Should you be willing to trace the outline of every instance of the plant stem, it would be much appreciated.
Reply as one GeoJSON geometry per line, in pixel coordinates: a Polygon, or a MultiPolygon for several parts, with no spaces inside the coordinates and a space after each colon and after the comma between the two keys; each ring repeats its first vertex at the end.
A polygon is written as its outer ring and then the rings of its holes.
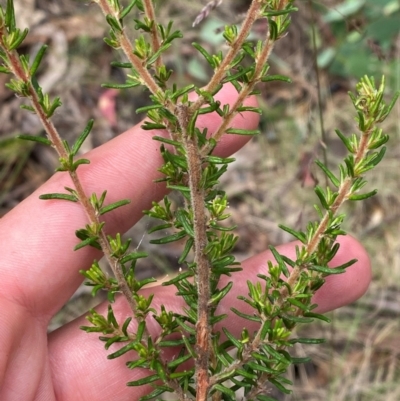
{"type": "MultiPolygon", "coordinates": [[[[127,35],[123,26],[121,26],[119,32],[115,32],[118,38],[119,43],[126,56],[133,67],[138,73],[142,82],[154,95],[158,95],[163,92],[154,79],[144,64],[142,60],[133,53],[133,46],[127,35]]],[[[118,11],[111,8],[107,0],[96,0],[103,12],[105,16],[110,15],[114,16],[118,21],[118,11]]],[[[169,106],[170,111],[172,111],[172,106],[169,106]]]]}
{"type": "MultiPolygon", "coordinates": [[[[152,43],[152,47],[153,53],[157,52],[160,48],[160,41],[157,29],[156,19],[153,4],[153,0],[144,0],[143,3],[146,15],[149,20],[152,21],[151,33],[152,43]]],[[[157,68],[163,65],[162,59],[160,55],[155,62],[155,64],[156,68],[157,68]]]]}
{"type": "Polygon", "coordinates": [[[180,104],[176,114],[182,131],[182,138],[188,165],[189,184],[191,197],[191,206],[193,214],[194,238],[194,260],[196,264],[196,280],[198,295],[198,304],[197,308],[198,320],[196,326],[196,350],[198,357],[195,364],[197,384],[196,401],[206,401],[209,387],[209,358],[211,351],[211,331],[208,302],[211,296],[210,289],[210,271],[211,267],[208,258],[204,252],[207,244],[207,217],[204,203],[205,191],[201,188],[202,168],[202,162],[195,134],[187,131],[189,119],[189,107],[180,104]]]}
{"type": "MultiPolygon", "coordinates": [[[[313,254],[317,249],[325,235],[325,232],[328,227],[329,220],[336,214],[338,210],[348,198],[351,194],[351,188],[354,182],[359,177],[356,173],[353,177],[346,177],[343,181],[338,189],[336,198],[329,210],[325,214],[318,226],[313,236],[311,237],[306,246],[306,251],[307,255],[313,254]]],[[[371,127],[368,131],[362,133],[361,139],[355,155],[355,166],[364,159],[368,151],[368,139],[375,127],[371,127]]],[[[288,285],[292,289],[299,278],[301,271],[307,267],[306,265],[300,263],[294,267],[288,279],[288,285]]],[[[282,287],[280,301],[276,304],[280,306],[284,303],[288,295],[288,287],[282,287]]]]}
{"type": "MultiPolygon", "coordinates": [[[[259,18],[259,12],[261,8],[261,0],[253,0],[248,11],[247,12],[246,17],[242,24],[241,28],[235,41],[231,46],[228,52],[216,70],[210,81],[204,89],[206,91],[212,93],[223,80],[230,65],[239,52],[244,42],[247,38],[255,21],[259,18]]],[[[200,96],[192,106],[192,111],[198,110],[206,101],[204,97],[200,96]]]]}
{"type": "MultiPolygon", "coordinates": [[[[60,158],[64,159],[68,159],[68,155],[61,138],[52,122],[45,113],[40,103],[39,95],[33,85],[31,79],[25,71],[20,61],[18,53],[15,50],[9,51],[3,40],[4,33],[0,31],[0,46],[4,51],[8,60],[10,68],[15,76],[26,85],[29,90],[29,98],[35,111],[43,126],[48,137],[60,158]]],[[[119,286],[127,301],[134,314],[137,308],[130,289],[126,281],[121,268],[117,259],[112,256],[112,252],[105,233],[102,228],[98,239],[104,254],[113,271],[119,286]]],[[[75,188],[79,200],[84,210],[88,220],[92,225],[100,226],[100,221],[94,208],[86,195],[80,180],[76,171],[68,171],[75,188]]]]}
{"type": "MultiPolygon", "coordinates": [[[[238,113],[237,109],[239,108],[254,89],[255,86],[259,81],[261,77],[263,68],[267,62],[268,59],[273,49],[275,42],[269,39],[269,33],[267,33],[267,37],[264,44],[263,48],[256,62],[255,70],[253,75],[253,79],[247,84],[243,84],[240,92],[235,102],[230,109],[229,113],[226,114],[221,122],[220,126],[217,129],[213,135],[213,138],[218,142],[225,133],[230,126],[233,119],[238,113]]],[[[208,154],[209,150],[209,145],[206,145],[201,151],[203,156],[208,154]]]]}

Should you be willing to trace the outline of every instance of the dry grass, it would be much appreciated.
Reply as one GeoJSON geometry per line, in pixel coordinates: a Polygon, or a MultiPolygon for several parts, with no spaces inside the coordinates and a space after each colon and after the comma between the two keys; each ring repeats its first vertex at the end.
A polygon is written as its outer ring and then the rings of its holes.
{"type": "MultiPolygon", "coordinates": [[[[313,325],[303,330],[309,336],[324,336],[329,339],[328,345],[295,350],[301,355],[312,355],[313,363],[294,369],[291,373],[296,388],[295,395],[281,399],[287,400],[377,401],[400,400],[399,370],[400,340],[400,245],[399,234],[400,222],[399,171],[400,149],[400,104],[384,126],[391,137],[386,158],[369,177],[370,187],[379,189],[379,194],[370,201],[347,206],[347,228],[351,234],[361,239],[371,255],[374,271],[374,280],[368,293],[359,302],[335,312],[332,325],[313,325]]],[[[266,248],[270,244],[278,244],[291,239],[276,227],[279,222],[299,228],[315,216],[310,205],[315,199],[311,186],[314,176],[322,177],[312,166],[311,159],[321,154],[315,76],[307,29],[309,18],[305,2],[300,2],[301,9],[289,36],[282,41],[272,61],[272,68],[295,78],[291,88],[281,85],[264,89],[260,103],[265,112],[261,135],[235,155],[237,159],[223,180],[230,198],[231,210],[241,238],[236,251],[240,260],[266,248]]],[[[86,150],[99,145],[139,120],[134,111],[144,100],[141,91],[121,93],[116,96],[100,88],[102,82],[122,80],[121,73],[109,67],[109,62],[116,57],[101,41],[107,29],[96,6],[83,7],[70,0],[59,1],[49,6],[48,1],[14,0],[24,14],[24,24],[34,26],[24,51],[35,52],[38,42],[47,42],[52,46],[39,80],[52,94],[62,93],[64,108],[56,117],[56,124],[69,140],[77,135],[91,116],[97,119],[95,130],[86,146],[86,150]],[[105,114],[103,104],[115,100],[119,119],[115,122],[105,114]]],[[[23,148],[30,156],[18,164],[18,155],[23,151],[11,137],[20,132],[37,134],[42,130],[37,120],[19,109],[20,100],[4,89],[4,77],[0,75],[0,162],[5,173],[0,178],[1,214],[7,212],[52,174],[56,163],[55,156],[41,147],[23,148]]],[[[329,92],[336,80],[323,73],[321,78],[325,105],[323,112],[330,163],[335,165],[344,152],[334,134],[335,127],[348,134],[354,130],[352,108],[345,91],[329,92]]],[[[190,30],[187,39],[179,48],[171,52],[169,62],[176,72],[173,79],[184,84],[194,80],[200,83],[207,71],[196,58],[190,45],[200,30],[190,30]]],[[[153,253],[143,270],[153,275],[162,275],[173,269],[178,250],[172,246],[162,253],[148,244],[148,239],[145,235],[140,248],[153,253]]],[[[201,7],[197,2],[166,2],[160,11],[163,18],[172,15],[177,26],[188,28],[201,7]]],[[[55,327],[85,311],[89,301],[85,290],[81,290],[54,322],[55,327]]],[[[233,18],[232,14],[239,15],[245,1],[235,3],[225,0],[215,14],[221,21],[233,18]]],[[[140,242],[150,222],[144,219],[130,232],[136,244],[140,242]]],[[[213,16],[206,21],[216,28],[220,23],[213,16]]],[[[220,46],[206,36],[206,47],[220,46]]],[[[353,84],[352,80],[339,82],[346,89],[353,84]]],[[[400,38],[396,50],[400,60],[400,38]]]]}

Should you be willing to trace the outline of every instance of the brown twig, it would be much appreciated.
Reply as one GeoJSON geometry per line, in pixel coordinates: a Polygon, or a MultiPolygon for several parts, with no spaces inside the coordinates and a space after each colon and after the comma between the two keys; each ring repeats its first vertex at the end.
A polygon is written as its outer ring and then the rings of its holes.
{"type": "MultiPolygon", "coordinates": [[[[147,17],[150,21],[152,21],[151,33],[152,43],[152,49],[153,53],[155,53],[160,49],[161,43],[160,45],[160,40],[157,28],[156,18],[153,5],[153,1],[151,0],[144,0],[143,2],[145,13],[147,17]]],[[[155,62],[155,64],[156,68],[157,68],[163,65],[162,59],[161,55],[160,55],[155,62]]]]}
{"type": "Polygon", "coordinates": [[[207,18],[211,11],[213,10],[222,4],[223,0],[212,0],[202,9],[195,19],[192,25],[194,27],[200,23],[202,21],[207,18]]]}
{"type": "MultiPolygon", "coordinates": [[[[31,81],[31,79],[25,71],[22,65],[18,54],[15,50],[9,51],[3,40],[5,33],[0,31],[0,46],[5,53],[8,60],[8,65],[15,77],[24,83],[29,91],[29,98],[35,111],[43,126],[50,141],[61,159],[68,159],[68,155],[56,128],[52,122],[45,113],[41,105],[39,96],[31,81]]],[[[135,313],[137,306],[132,296],[132,293],[127,283],[117,260],[112,256],[112,252],[103,228],[100,232],[98,240],[101,246],[103,252],[114,273],[121,291],[124,295],[132,311],[135,313]]],[[[100,226],[100,221],[96,212],[84,190],[82,184],[76,171],[68,171],[73,183],[79,200],[90,223],[96,226],[100,226]]]]}

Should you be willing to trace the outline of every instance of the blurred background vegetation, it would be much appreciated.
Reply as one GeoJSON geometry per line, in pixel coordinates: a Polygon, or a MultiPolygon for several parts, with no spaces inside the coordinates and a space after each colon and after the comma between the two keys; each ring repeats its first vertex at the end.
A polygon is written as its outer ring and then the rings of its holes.
{"type": "MultiPolygon", "coordinates": [[[[239,152],[223,181],[229,195],[232,215],[241,239],[235,251],[238,259],[242,260],[273,245],[292,240],[276,226],[281,223],[299,228],[315,217],[311,204],[316,201],[312,188],[321,178],[312,161],[321,155],[321,148],[326,146],[329,162],[334,166],[344,156],[344,149],[334,133],[335,127],[350,135],[355,129],[354,114],[347,92],[353,89],[358,78],[365,74],[373,75],[378,81],[383,73],[386,77],[388,97],[400,88],[400,0],[335,0],[317,1],[299,0],[290,33],[278,44],[270,60],[272,72],[291,76],[293,84],[275,83],[261,87],[260,105],[264,112],[261,123],[261,134],[239,152]]],[[[399,102],[384,127],[391,138],[386,157],[369,179],[370,190],[377,187],[379,194],[366,202],[348,205],[346,229],[362,241],[371,255],[374,279],[369,291],[360,301],[331,314],[333,325],[317,324],[302,329],[302,334],[329,338],[327,345],[296,348],[298,355],[312,355],[312,363],[296,367],[289,373],[295,384],[295,395],[282,397],[281,400],[396,401],[400,399],[400,109],[399,102]]],[[[147,103],[147,94],[140,89],[122,92],[100,88],[103,82],[124,82],[124,72],[109,66],[110,62],[123,57],[106,47],[102,39],[108,30],[97,6],[88,1],[70,0],[15,0],[20,27],[30,26],[31,32],[20,52],[34,54],[43,42],[51,45],[40,75],[41,85],[53,95],[61,95],[64,106],[55,117],[55,123],[64,137],[72,141],[91,117],[96,119],[95,128],[86,145],[85,151],[100,145],[141,120],[134,110],[147,103]]],[[[0,212],[3,216],[55,172],[56,156],[50,149],[15,140],[16,134],[39,134],[43,130],[35,117],[19,109],[20,102],[5,87],[8,77],[0,74],[0,212]]],[[[168,66],[174,70],[174,81],[181,85],[190,83],[205,84],[210,72],[190,44],[196,40],[211,51],[225,50],[220,32],[225,23],[239,22],[249,0],[227,0],[195,29],[191,23],[207,1],[158,1],[157,6],[161,20],[171,20],[187,34],[182,43],[172,48],[166,59],[168,66]]],[[[179,251],[174,245],[166,249],[151,246],[146,231],[153,222],[144,217],[128,234],[134,238],[133,243],[152,255],[142,265],[141,274],[159,277],[174,272],[179,251]]],[[[51,329],[81,314],[100,299],[94,300],[83,286],[54,320],[51,329]]],[[[266,31],[265,23],[260,21],[253,32],[254,38],[266,31]]]]}

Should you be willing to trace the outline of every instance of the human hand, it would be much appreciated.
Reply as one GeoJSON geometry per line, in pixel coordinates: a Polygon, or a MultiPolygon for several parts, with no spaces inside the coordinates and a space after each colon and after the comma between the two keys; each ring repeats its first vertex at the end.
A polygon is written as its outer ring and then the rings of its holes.
{"type": "MultiPolygon", "coordinates": [[[[131,388],[125,386],[126,382],[139,379],[145,373],[139,369],[131,371],[126,368],[124,358],[106,360],[107,353],[95,335],[89,335],[78,329],[87,322],[81,317],[48,335],[47,328],[50,319],[67,301],[83,280],[78,270],[89,267],[99,253],[92,249],[85,248],[76,252],[71,251],[77,242],[74,231],[86,224],[86,216],[78,203],[39,200],[39,194],[58,192],[65,186],[72,186],[66,173],[58,173],[0,221],[0,253],[2,257],[0,269],[2,284],[0,296],[0,400],[7,401],[31,400],[40,401],[134,400],[147,393],[149,387],[131,388]]],[[[92,164],[79,167],[79,173],[87,194],[108,190],[108,203],[125,198],[131,199],[131,204],[118,209],[106,216],[106,229],[109,233],[124,232],[139,220],[142,210],[151,208],[151,201],[161,198],[166,193],[165,185],[152,182],[160,176],[156,169],[161,163],[159,144],[151,139],[153,133],[141,130],[139,125],[86,155],[92,164]]],[[[312,300],[319,305],[317,311],[323,313],[354,301],[365,292],[371,278],[369,258],[363,248],[353,237],[340,237],[341,246],[331,265],[339,265],[353,258],[359,259],[345,274],[329,276],[326,283],[312,300]]],[[[270,252],[266,251],[243,262],[243,272],[235,273],[233,289],[222,302],[228,310],[232,305],[240,309],[242,305],[235,296],[247,293],[246,281],[265,271],[268,259],[272,258],[270,252]]],[[[152,306],[157,307],[162,303],[169,309],[177,310],[181,307],[179,298],[174,295],[175,289],[171,287],[153,287],[150,291],[156,294],[152,306]]],[[[216,149],[220,156],[228,156],[244,145],[248,138],[227,134],[216,149]]],[[[256,113],[244,113],[235,119],[235,128],[255,129],[258,122],[256,113]]],[[[117,317],[123,319],[129,315],[129,309],[123,297],[117,299],[113,308],[117,317]]],[[[237,92],[231,87],[225,87],[218,96],[223,103],[233,103],[237,92]]],[[[199,121],[212,131],[218,124],[219,116],[209,115],[199,121]]],[[[278,247],[279,252],[291,257],[295,254],[295,242],[278,247]]],[[[239,333],[242,329],[236,318],[223,321],[230,331],[239,333]]],[[[99,313],[106,311],[107,304],[98,306],[99,313]]],[[[251,98],[246,103],[255,107],[255,100],[251,98]]]]}

